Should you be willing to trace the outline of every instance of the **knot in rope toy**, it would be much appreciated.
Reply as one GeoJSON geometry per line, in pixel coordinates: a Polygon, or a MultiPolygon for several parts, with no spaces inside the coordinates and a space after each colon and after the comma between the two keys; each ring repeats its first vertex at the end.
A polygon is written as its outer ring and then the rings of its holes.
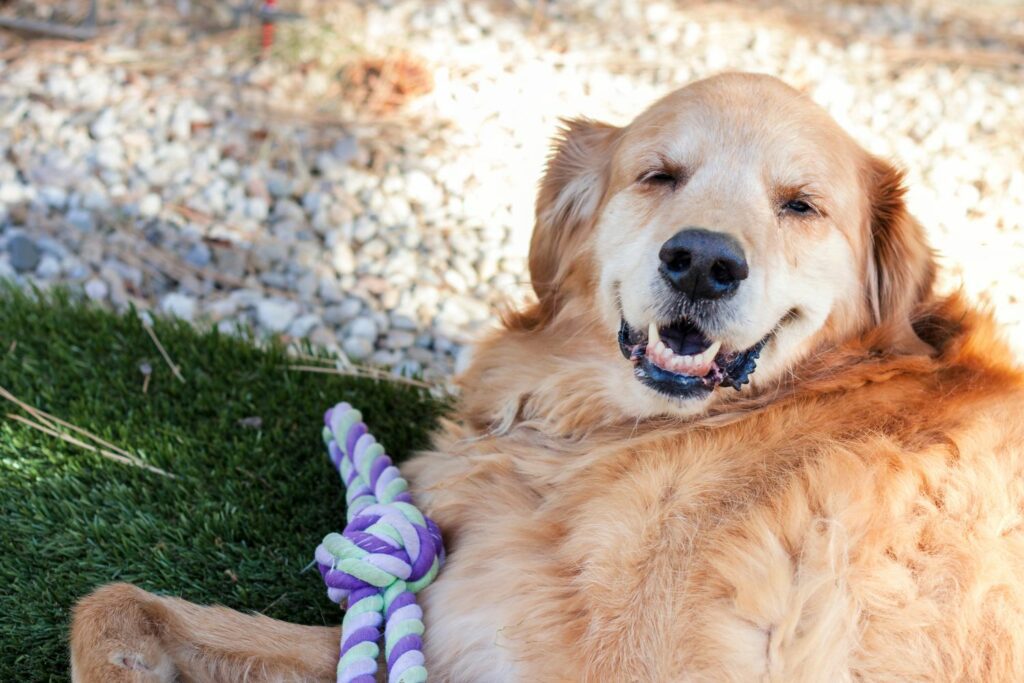
{"type": "Polygon", "coordinates": [[[413,505],[407,483],[362,420],[361,412],[342,402],[325,412],[323,436],[330,458],[346,486],[347,524],[343,534],[329,533],[314,554],[332,602],[348,601],[343,622],[337,683],[375,683],[381,626],[384,625],[385,654],[389,683],[422,683],[428,677],[422,652],[423,616],[414,594],[432,582],[445,558],[439,527],[413,505]]]}

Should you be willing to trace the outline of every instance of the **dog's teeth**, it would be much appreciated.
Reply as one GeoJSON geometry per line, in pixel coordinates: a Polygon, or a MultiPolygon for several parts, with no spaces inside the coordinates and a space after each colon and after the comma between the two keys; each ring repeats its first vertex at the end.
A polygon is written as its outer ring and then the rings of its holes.
{"type": "Polygon", "coordinates": [[[647,355],[650,360],[663,369],[679,374],[702,377],[708,374],[721,347],[721,342],[715,342],[699,354],[685,355],[677,353],[658,336],[657,328],[653,325],[649,329],[650,334],[647,350],[647,355]]]}
{"type": "Polygon", "coordinates": [[[693,356],[693,363],[695,374],[703,375],[708,372],[721,346],[721,342],[715,342],[701,353],[693,356]]]}
{"type": "Polygon", "coordinates": [[[712,363],[711,358],[708,357],[706,352],[695,356],[693,364],[693,374],[697,376],[703,376],[707,374],[710,369],[712,363]]]}
{"type": "Polygon", "coordinates": [[[649,332],[648,345],[657,345],[660,340],[660,335],[656,324],[652,322],[649,326],[649,332]]]}

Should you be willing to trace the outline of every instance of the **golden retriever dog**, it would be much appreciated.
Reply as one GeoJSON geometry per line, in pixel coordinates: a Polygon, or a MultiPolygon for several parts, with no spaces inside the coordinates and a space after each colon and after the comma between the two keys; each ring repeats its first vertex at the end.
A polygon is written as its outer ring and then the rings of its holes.
{"type": "MultiPolygon", "coordinates": [[[[1023,681],[1024,673],[1024,378],[989,315],[933,290],[935,264],[921,225],[906,211],[901,172],[857,144],[808,97],[765,75],[725,74],[692,84],[665,97],[624,128],[585,120],[569,121],[556,144],[539,192],[529,264],[536,299],[480,344],[464,377],[460,407],[426,452],[403,465],[418,501],[445,533],[450,558],[435,584],[423,591],[428,669],[436,680],[457,682],[550,681],[1023,681]]],[[[124,584],[102,588],[75,607],[71,644],[74,681],[329,681],[335,674],[339,629],[299,626],[154,595],[124,584]]]]}

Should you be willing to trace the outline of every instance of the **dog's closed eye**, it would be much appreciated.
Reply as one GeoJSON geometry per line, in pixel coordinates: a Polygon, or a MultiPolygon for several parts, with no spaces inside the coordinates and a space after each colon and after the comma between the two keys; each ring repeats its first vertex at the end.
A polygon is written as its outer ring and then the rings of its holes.
{"type": "Polygon", "coordinates": [[[649,188],[659,188],[673,190],[677,189],[688,180],[688,172],[682,167],[662,159],[660,163],[647,169],[638,175],[636,182],[640,185],[649,188]]]}
{"type": "Polygon", "coordinates": [[[679,179],[675,173],[667,170],[657,170],[647,171],[638,178],[638,182],[648,185],[659,185],[674,186],[678,183],[679,179]]]}
{"type": "Polygon", "coordinates": [[[780,215],[787,215],[797,218],[812,218],[824,215],[817,200],[818,198],[804,190],[791,190],[780,193],[778,209],[780,215]]]}
{"type": "Polygon", "coordinates": [[[786,203],[783,208],[794,213],[801,214],[808,214],[814,212],[813,207],[808,202],[798,199],[793,199],[786,203]]]}

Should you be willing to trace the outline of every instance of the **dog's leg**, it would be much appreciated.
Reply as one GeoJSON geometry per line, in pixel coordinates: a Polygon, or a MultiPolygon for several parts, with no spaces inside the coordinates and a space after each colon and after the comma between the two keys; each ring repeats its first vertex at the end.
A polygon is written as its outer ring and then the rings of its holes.
{"type": "Polygon", "coordinates": [[[79,602],[74,609],[71,631],[72,682],[77,683],[169,683],[175,681],[205,682],[247,681],[253,683],[276,681],[308,682],[335,680],[340,629],[294,625],[257,615],[249,615],[221,607],[202,607],[179,599],[155,596],[129,584],[111,584],[99,589],[79,602]]]}

